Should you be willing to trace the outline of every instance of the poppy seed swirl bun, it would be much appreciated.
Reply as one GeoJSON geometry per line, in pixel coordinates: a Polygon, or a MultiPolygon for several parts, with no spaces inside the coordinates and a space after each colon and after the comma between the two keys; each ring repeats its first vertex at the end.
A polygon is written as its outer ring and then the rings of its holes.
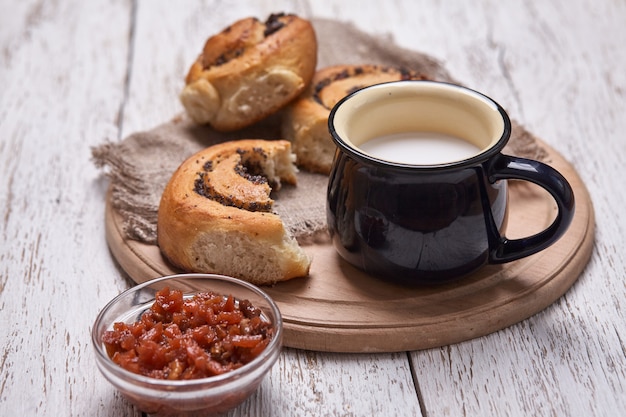
{"type": "Polygon", "coordinates": [[[157,229],[157,239],[160,250],[173,265],[187,272],[214,273],[236,277],[258,285],[272,284],[276,282],[307,275],[311,261],[295,240],[286,230],[280,217],[272,212],[273,201],[270,197],[271,188],[279,189],[282,183],[296,185],[296,171],[289,141],[279,140],[245,139],[221,143],[205,149],[188,158],[174,173],[163,192],[158,212],[157,229]]]}
{"type": "Polygon", "coordinates": [[[240,20],[207,40],[202,53],[192,65],[186,77],[186,84],[180,96],[181,101],[190,117],[198,124],[209,124],[217,131],[231,131],[240,129],[261,120],[282,108],[302,92],[311,81],[317,62],[317,42],[315,32],[310,22],[294,15],[273,14],[264,23],[253,17],[240,20]]]}
{"type": "Polygon", "coordinates": [[[316,72],[311,84],[305,92],[285,109],[282,125],[282,136],[292,142],[294,152],[297,156],[298,167],[308,171],[329,175],[336,147],[328,130],[328,118],[331,110],[337,102],[347,95],[361,88],[390,81],[427,79],[424,75],[408,70],[389,66],[371,65],[338,65],[325,68],[316,72]]]}

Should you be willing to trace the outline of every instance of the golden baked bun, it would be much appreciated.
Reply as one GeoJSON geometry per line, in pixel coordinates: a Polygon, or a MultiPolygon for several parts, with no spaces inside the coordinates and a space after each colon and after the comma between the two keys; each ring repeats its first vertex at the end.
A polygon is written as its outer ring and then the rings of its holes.
{"type": "Polygon", "coordinates": [[[186,78],[186,84],[180,96],[182,103],[190,117],[198,124],[209,124],[215,129],[221,131],[233,131],[250,125],[274,113],[287,104],[304,90],[311,80],[315,70],[317,59],[317,43],[314,30],[310,22],[294,15],[272,14],[265,23],[253,18],[242,19],[207,40],[202,53],[191,67],[186,78]]]}
{"type": "Polygon", "coordinates": [[[218,144],[205,149],[188,158],[175,172],[163,192],[158,212],[157,229],[157,242],[164,256],[174,265],[187,272],[216,273],[237,277],[258,285],[271,284],[280,281],[307,275],[311,261],[296,241],[286,230],[279,216],[271,212],[273,204],[270,194],[272,188],[279,189],[282,183],[296,185],[296,169],[289,141],[275,140],[246,139],[218,144]]]}
{"type": "Polygon", "coordinates": [[[364,87],[391,81],[419,79],[426,79],[423,75],[399,68],[373,65],[339,65],[322,69],[316,72],[310,85],[302,96],[288,106],[284,112],[282,127],[282,133],[283,137],[292,141],[293,150],[297,157],[298,166],[308,171],[329,174],[336,148],[328,129],[328,118],[331,110],[337,102],[350,93],[364,87]]]}

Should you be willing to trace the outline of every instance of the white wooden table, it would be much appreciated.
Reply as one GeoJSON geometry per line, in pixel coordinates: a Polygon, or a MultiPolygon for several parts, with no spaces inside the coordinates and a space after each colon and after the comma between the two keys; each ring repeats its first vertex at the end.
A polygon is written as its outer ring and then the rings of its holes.
{"type": "Polygon", "coordinates": [[[207,37],[239,18],[286,10],[307,17],[325,17],[351,21],[363,30],[378,34],[390,33],[398,44],[433,55],[442,61],[456,79],[495,98],[518,120],[556,149],[574,165],[589,188],[597,216],[596,245],[590,262],[572,289],[546,310],[510,328],[467,342],[424,351],[388,354],[332,354],[286,349],[258,392],[229,416],[626,416],[626,218],[623,213],[626,202],[626,5],[623,0],[594,0],[437,2],[422,0],[355,1],[271,0],[182,2],[156,1],[49,1],[0,1],[0,357],[0,416],[106,416],[139,415],[96,371],[90,336],[91,326],[99,310],[114,296],[132,284],[108,252],[104,234],[104,199],[108,182],[92,163],[90,149],[107,139],[115,141],[163,122],[182,111],[178,96],[186,72],[207,37]]]}

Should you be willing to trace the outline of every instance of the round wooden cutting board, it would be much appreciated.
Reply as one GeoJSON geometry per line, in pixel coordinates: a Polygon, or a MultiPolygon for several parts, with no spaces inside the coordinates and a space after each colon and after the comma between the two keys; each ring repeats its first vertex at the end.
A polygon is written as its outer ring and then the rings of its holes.
{"type": "MultiPolygon", "coordinates": [[[[409,287],[390,284],[364,274],[340,259],[330,244],[316,244],[304,247],[313,257],[310,275],[263,288],[278,304],[284,319],[284,344],[289,347],[330,352],[390,352],[425,349],[456,343],[485,335],[519,322],[544,309],[566,292],[576,280],[590,258],[594,239],[594,214],[588,191],[572,166],[554,150],[540,142],[548,152],[547,162],[566,177],[574,190],[576,202],[575,216],[566,234],[554,245],[540,253],[508,264],[485,267],[478,272],[456,283],[433,287],[409,287]]],[[[162,258],[158,247],[125,238],[120,217],[111,206],[109,194],[106,209],[106,235],[112,254],[135,282],[140,283],[156,277],[179,273],[162,258]]],[[[530,183],[515,181],[510,184],[510,205],[507,238],[518,238],[540,231],[551,223],[556,213],[556,205],[546,191],[530,183]]]]}

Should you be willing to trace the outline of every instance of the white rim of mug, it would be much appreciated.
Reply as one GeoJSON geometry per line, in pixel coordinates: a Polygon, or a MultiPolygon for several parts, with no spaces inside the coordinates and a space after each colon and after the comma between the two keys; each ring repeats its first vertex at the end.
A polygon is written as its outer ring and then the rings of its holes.
{"type": "Polygon", "coordinates": [[[328,128],[334,142],[340,149],[356,159],[369,164],[374,164],[380,167],[403,169],[436,171],[454,168],[462,168],[479,164],[489,159],[494,155],[499,153],[506,145],[510,137],[512,128],[510,119],[506,111],[497,102],[486,95],[470,88],[448,82],[428,80],[402,80],[387,82],[364,87],[356,90],[347,95],[337,102],[331,110],[328,120],[328,128]],[[406,84],[415,84],[415,83],[436,85],[460,90],[473,95],[495,107],[503,121],[503,130],[501,136],[492,146],[473,156],[466,159],[438,164],[412,164],[386,160],[378,158],[366,153],[355,147],[349,145],[337,132],[333,123],[336,113],[343,103],[366,90],[385,88],[389,85],[406,84]]]}

